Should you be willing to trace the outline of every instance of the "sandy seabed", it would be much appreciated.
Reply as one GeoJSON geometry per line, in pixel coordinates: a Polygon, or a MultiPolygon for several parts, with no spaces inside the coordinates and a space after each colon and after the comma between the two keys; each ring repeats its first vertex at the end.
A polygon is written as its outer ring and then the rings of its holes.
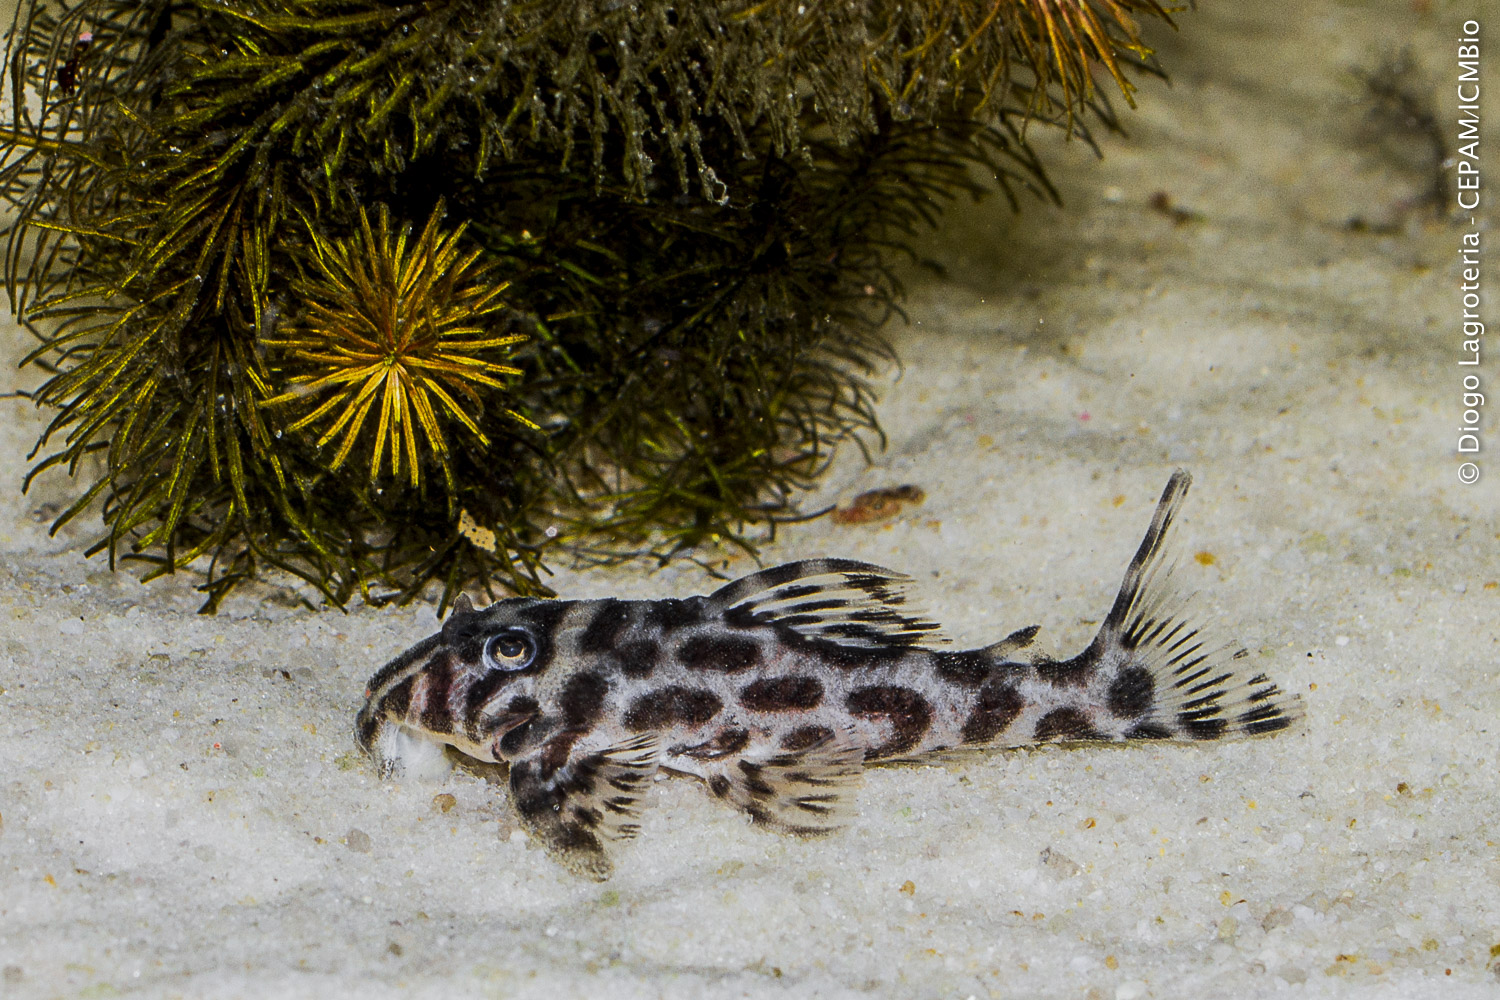
{"type": "MultiPolygon", "coordinates": [[[[581,882],[553,864],[513,826],[501,789],[467,773],[382,783],[352,745],[351,724],[368,674],[436,626],[433,607],[308,613],[273,585],[245,589],[209,619],[187,575],[146,587],[83,556],[93,524],[47,536],[47,513],[70,489],[61,479],[15,494],[42,417],[16,401],[0,406],[0,996],[303,996],[1076,998],[1500,996],[1500,863],[1497,859],[1500,466],[1471,488],[1458,484],[1458,234],[1472,225],[1412,208],[1428,180],[1410,141],[1375,141],[1350,66],[1374,64],[1390,38],[1403,38],[1435,83],[1441,122],[1450,122],[1459,4],[1233,4],[1213,0],[1157,36],[1174,86],[1149,83],[1100,163],[1078,142],[1046,150],[1068,207],[957,206],[925,250],[943,269],[911,271],[910,326],[890,330],[907,365],[886,379],[881,412],[891,440],[870,466],[849,448],[808,508],[899,482],[920,484],[928,499],[885,525],[796,524],[763,551],[767,563],[831,553],[903,568],[922,580],[926,604],[959,643],[982,644],[1035,621],[1052,652],[1070,653],[1089,638],[1174,466],[1197,478],[1182,524],[1197,613],[1304,701],[1306,721],[1289,735],[1216,745],[1053,748],[870,771],[849,830],[812,843],[758,832],[686,780],[663,781],[610,883],[581,882]]],[[[717,584],[691,565],[558,574],[553,585],[566,597],[691,595],[717,584]]],[[[0,338],[13,362],[27,342],[10,327],[0,338]]]]}

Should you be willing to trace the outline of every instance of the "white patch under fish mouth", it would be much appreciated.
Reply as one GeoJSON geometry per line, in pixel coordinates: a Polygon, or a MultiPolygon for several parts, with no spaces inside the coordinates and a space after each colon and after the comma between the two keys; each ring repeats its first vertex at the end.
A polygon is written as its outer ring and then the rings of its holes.
{"type": "Polygon", "coordinates": [[[452,768],[452,762],[445,751],[445,742],[426,732],[403,725],[388,722],[381,726],[372,742],[370,751],[376,762],[381,776],[386,778],[405,777],[421,781],[442,780],[452,768]]]}

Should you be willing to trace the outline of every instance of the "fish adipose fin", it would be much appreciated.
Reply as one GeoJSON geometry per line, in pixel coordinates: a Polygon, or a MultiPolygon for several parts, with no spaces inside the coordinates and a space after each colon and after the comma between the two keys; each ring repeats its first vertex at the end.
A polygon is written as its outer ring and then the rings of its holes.
{"type": "Polygon", "coordinates": [[[908,576],[876,565],[848,559],[825,558],[799,561],[769,568],[729,583],[708,597],[709,604],[724,615],[726,621],[748,625],[769,624],[785,627],[804,637],[859,648],[915,647],[948,641],[937,634],[939,626],[908,605],[907,589],[912,582],[908,576]]]}
{"type": "Polygon", "coordinates": [[[1040,625],[1033,625],[1014,631],[1003,640],[983,648],[982,653],[997,662],[1009,659],[1011,655],[1020,650],[1031,646],[1040,630],[1040,625]]]}
{"type": "Polygon", "coordinates": [[[779,752],[762,759],[741,756],[710,772],[707,779],[710,792],[747,812],[755,823],[781,832],[807,836],[822,835],[847,824],[853,813],[853,797],[863,775],[863,750],[848,740],[827,736],[804,748],[779,752]]]}
{"type": "Polygon", "coordinates": [[[660,757],[659,741],[650,734],[614,747],[593,751],[576,749],[565,763],[553,768],[544,751],[511,763],[509,781],[512,805],[523,826],[564,866],[575,872],[603,881],[613,869],[605,850],[609,844],[636,836],[645,793],[658,769],[660,757]]]}
{"type": "Polygon", "coordinates": [[[1203,740],[1268,734],[1287,728],[1301,716],[1300,699],[1287,697],[1264,673],[1248,670],[1248,652],[1231,645],[1213,645],[1183,615],[1188,601],[1173,585],[1173,566],[1166,542],[1192,480],[1185,471],[1177,469],[1166,486],[1150,527],[1128,568],[1116,600],[1091,645],[1074,660],[1046,665],[1042,670],[1065,683],[1068,676],[1101,683],[1105,711],[1098,716],[1111,722],[1107,738],[1203,740]]]}

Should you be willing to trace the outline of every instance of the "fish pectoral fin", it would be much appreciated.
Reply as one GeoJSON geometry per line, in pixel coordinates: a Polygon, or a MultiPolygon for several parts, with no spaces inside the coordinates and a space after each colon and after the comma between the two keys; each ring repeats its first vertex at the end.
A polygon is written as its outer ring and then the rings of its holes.
{"type": "Polygon", "coordinates": [[[707,775],[710,791],[748,813],[754,823],[786,833],[808,836],[825,834],[844,825],[852,818],[855,792],[863,776],[863,750],[846,738],[828,737],[803,749],[780,751],[768,757],[744,756],[725,763],[707,775]]]}
{"type": "Polygon", "coordinates": [[[613,866],[605,850],[609,844],[636,836],[646,791],[661,762],[659,740],[648,735],[605,749],[587,749],[575,746],[560,767],[549,763],[547,747],[511,763],[509,781],[512,805],[521,823],[555,859],[574,872],[601,881],[609,877],[613,866]]]}

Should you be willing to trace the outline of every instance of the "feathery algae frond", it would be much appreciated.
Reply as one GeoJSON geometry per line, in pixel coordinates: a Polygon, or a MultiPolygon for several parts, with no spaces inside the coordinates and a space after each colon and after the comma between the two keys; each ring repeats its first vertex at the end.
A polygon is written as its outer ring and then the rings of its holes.
{"type": "MultiPolygon", "coordinates": [[[[286,337],[265,338],[262,343],[287,352],[294,366],[308,369],[289,378],[291,389],[266,401],[267,407],[316,400],[316,407],[286,428],[290,431],[319,426],[318,447],[340,441],[329,468],[339,469],[355,447],[373,410],[377,417],[368,475],[373,483],[388,456],[391,476],[400,477],[404,463],[410,486],[419,486],[422,461],[418,433],[441,468],[451,493],[452,475],[444,423],[457,424],[486,446],[491,443],[475,419],[485,405],[481,389],[504,393],[508,385],[497,376],[518,376],[522,370],[493,359],[495,350],[526,341],[525,334],[495,334],[492,329],[503,322],[505,284],[488,281],[494,265],[479,263],[483,251],[460,249],[465,224],[446,234],[440,230],[441,205],[413,243],[410,224],[393,234],[388,211],[382,204],[375,228],[361,208],[359,235],[347,240],[329,240],[309,224],[313,275],[294,282],[293,290],[306,298],[306,314],[286,337]]],[[[528,428],[537,426],[511,407],[500,408],[528,428]]]]}

